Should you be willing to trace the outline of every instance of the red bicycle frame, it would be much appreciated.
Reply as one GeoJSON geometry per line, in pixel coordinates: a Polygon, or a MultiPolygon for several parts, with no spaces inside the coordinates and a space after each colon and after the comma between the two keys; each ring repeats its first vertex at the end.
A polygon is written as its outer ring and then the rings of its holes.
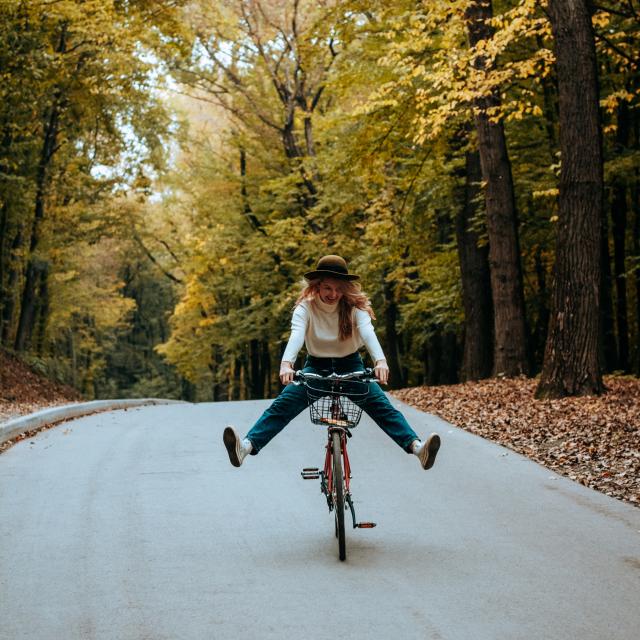
{"type": "Polygon", "coordinates": [[[342,466],[343,470],[345,485],[345,494],[350,495],[350,481],[351,475],[350,464],[347,449],[347,435],[344,429],[329,428],[328,433],[328,441],[326,446],[326,450],[324,466],[324,476],[326,479],[328,492],[331,494],[333,490],[333,480],[332,449],[331,437],[333,432],[340,431],[341,451],[343,462],[342,466]]]}

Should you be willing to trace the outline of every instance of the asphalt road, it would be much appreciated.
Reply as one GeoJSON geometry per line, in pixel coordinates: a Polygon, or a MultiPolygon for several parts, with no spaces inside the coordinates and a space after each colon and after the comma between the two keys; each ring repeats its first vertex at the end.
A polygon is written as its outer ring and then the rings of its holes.
{"type": "Polygon", "coordinates": [[[221,438],[225,423],[250,426],[267,402],[159,406],[100,414],[70,422],[22,442],[0,456],[0,639],[5,640],[124,640],[323,639],[570,640],[637,640],[640,630],[640,510],[579,486],[517,455],[406,406],[406,414],[420,434],[437,429],[444,440],[436,466],[426,473],[366,418],[350,440],[354,492],[359,519],[377,521],[377,529],[348,531],[346,563],[338,560],[332,522],[316,481],[302,481],[300,468],[321,465],[324,434],[301,415],[261,453],[236,470],[228,462],[221,438]]]}

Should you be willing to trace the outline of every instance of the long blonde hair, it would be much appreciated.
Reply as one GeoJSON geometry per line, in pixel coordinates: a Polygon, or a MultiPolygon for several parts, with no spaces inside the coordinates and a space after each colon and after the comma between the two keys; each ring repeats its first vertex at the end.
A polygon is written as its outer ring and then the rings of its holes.
{"type": "MultiPolygon", "coordinates": [[[[339,286],[342,296],[339,302],[339,340],[345,340],[351,337],[353,333],[353,312],[354,308],[365,310],[374,321],[376,319],[368,296],[363,292],[359,283],[354,281],[344,280],[337,278],[327,278],[339,282],[339,286]]],[[[294,306],[296,306],[304,301],[312,301],[319,297],[320,284],[326,278],[317,278],[309,281],[303,280],[303,288],[294,306]]]]}

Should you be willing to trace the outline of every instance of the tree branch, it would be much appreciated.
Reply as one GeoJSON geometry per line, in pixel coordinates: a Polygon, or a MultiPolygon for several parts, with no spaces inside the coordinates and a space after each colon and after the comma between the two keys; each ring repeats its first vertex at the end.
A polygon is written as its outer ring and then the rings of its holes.
{"type": "MultiPolygon", "coordinates": [[[[268,126],[280,132],[282,131],[282,128],[272,121],[262,112],[248,92],[240,79],[237,75],[219,60],[209,46],[203,42],[203,46],[207,52],[211,60],[216,67],[220,69],[244,98],[261,121],[268,126]]],[[[214,86],[223,86],[211,80],[206,80],[214,86]]],[[[230,109],[229,105],[222,104],[225,108],[230,109]]],[[[187,69],[186,73],[195,73],[187,69]]]]}
{"type": "Polygon", "coordinates": [[[134,239],[154,265],[156,265],[161,272],[169,279],[176,283],[182,283],[182,280],[178,278],[166,270],[158,261],[148,249],[144,244],[136,232],[134,230],[133,235],[134,239]]]}
{"type": "Polygon", "coordinates": [[[639,60],[638,58],[634,58],[627,54],[627,53],[612,42],[605,36],[601,33],[595,31],[595,37],[605,42],[608,47],[617,53],[622,57],[630,62],[634,64],[638,64],[639,60]]]}
{"type": "Polygon", "coordinates": [[[177,264],[180,266],[180,261],[179,259],[170,247],[168,243],[163,239],[157,238],[154,235],[154,239],[165,247],[168,252],[177,264]]]}
{"type": "MultiPolygon", "coordinates": [[[[263,61],[278,95],[283,105],[287,106],[290,100],[291,94],[287,87],[278,76],[276,72],[271,65],[272,61],[266,53],[264,49],[263,44],[258,34],[252,25],[250,18],[245,9],[244,3],[241,3],[241,8],[242,14],[247,26],[247,31],[249,36],[256,46],[260,56],[263,61]]],[[[279,60],[278,69],[280,64],[279,60]]]]}
{"type": "Polygon", "coordinates": [[[402,203],[398,216],[401,216],[404,210],[407,200],[413,189],[413,187],[418,177],[421,172],[424,165],[431,152],[431,149],[428,149],[421,161],[419,166],[410,183],[402,203]]]}
{"type": "Polygon", "coordinates": [[[312,112],[314,111],[324,90],[326,85],[325,84],[321,84],[318,88],[314,97],[313,98],[311,103],[310,110],[312,112]]]}
{"type": "Polygon", "coordinates": [[[631,14],[623,12],[619,10],[593,3],[590,5],[596,10],[597,10],[627,18],[631,17],[631,14]]]}

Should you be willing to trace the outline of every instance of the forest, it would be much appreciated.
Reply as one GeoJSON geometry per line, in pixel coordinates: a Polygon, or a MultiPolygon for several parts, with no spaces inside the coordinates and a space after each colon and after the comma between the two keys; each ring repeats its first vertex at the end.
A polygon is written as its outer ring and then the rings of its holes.
{"type": "Polygon", "coordinates": [[[272,397],[279,390],[278,370],[302,276],[324,253],[343,255],[373,301],[376,328],[390,366],[392,388],[448,384],[494,377],[538,376],[537,397],[601,394],[606,372],[640,376],[640,7],[638,0],[342,0],[4,0],[0,18],[0,344],[53,379],[73,386],[86,398],[158,396],[199,401],[272,397]]]}

